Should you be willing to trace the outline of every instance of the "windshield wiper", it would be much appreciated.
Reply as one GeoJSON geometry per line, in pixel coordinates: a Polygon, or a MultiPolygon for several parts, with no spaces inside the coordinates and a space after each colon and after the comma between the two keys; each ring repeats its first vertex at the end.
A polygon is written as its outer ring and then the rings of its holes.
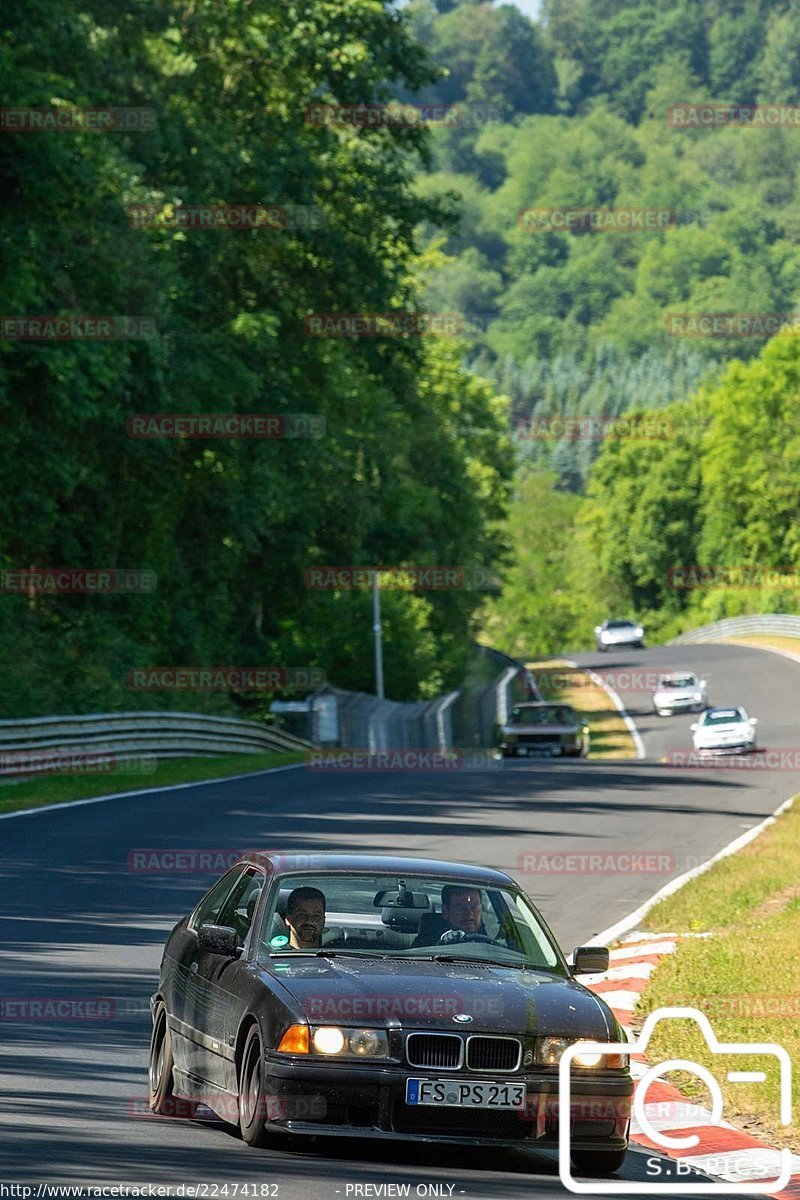
{"type": "Polygon", "coordinates": [[[315,957],[331,957],[343,956],[379,958],[383,959],[388,956],[379,952],[363,949],[356,949],[334,948],[330,949],[321,948],[313,950],[294,949],[290,951],[270,951],[270,957],[284,957],[291,958],[308,956],[315,957]]]}
{"type": "Polygon", "coordinates": [[[506,967],[517,967],[523,969],[533,966],[532,964],[486,958],[470,957],[452,954],[436,954],[428,957],[429,961],[437,961],[449,963],[464,963],[484,965],[492,965],[506,967]]]}

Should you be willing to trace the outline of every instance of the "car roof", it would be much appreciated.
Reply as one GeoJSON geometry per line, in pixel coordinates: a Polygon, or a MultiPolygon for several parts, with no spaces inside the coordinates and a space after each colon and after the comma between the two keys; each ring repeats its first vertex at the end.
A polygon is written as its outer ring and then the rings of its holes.
{"type": "Polygon", "coordinates": [[[689,677],[694,678],[696,677],[696,672],[688,670],[680,671],[662,672],[660,675],[660,679],[664,680],[689,677]]]}
{"type": "Polygon", "coordinates": [[[315,875],[340,872],[345,873],[359,872],[388,873],[407,875],[433,875],[476,885],[512,887],[518,889],[516,882],[507,874],[491,868],[448,861],[372,854],[345,854],[334,852],[300,852],[294,853],[272,852],[247,852],[240,860],[260,866],[276,877],[302,874],[315,875]]]}

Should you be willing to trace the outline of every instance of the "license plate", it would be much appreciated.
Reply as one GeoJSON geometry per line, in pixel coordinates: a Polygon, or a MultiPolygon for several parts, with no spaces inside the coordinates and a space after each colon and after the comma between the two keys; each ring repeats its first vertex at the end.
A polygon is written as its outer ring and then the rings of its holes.
{"type": "Polygon", "coordinates": [[[412,1105],[497,1109],[524,1109],[526,1100],[526,1085],[522,1083],[502,1083],[486,1081],[464,1081],[408,1078],[406,1082],[406,1104],[412,1105]]]}

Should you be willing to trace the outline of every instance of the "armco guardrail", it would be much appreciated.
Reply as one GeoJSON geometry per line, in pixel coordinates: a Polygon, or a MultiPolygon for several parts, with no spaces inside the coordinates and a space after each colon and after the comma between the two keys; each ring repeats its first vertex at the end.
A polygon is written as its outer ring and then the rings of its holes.
{"type": "Polygon", "coordinates": [[[81,752],[96,756],[107,755],[121,760],[138,756],[171,757],[190,754],[255,753],[272,750],[285,751],[313,749],[311,742],[252,721],[201,714],[171,711],[123,712],[9,720],[0,720],[0,775],[28,774],[53,768],[48,763],[62,754],[81,752]]]}
{"type": "Polygon", "coordinates": [[[351,692],[328,685],[311,697],[312,735],[315,743],[376,751],[415,748],[444,750],[457,748],[494,746],[496,725],[506,720],[511,705],[524,699],[539,698],[532,679],[521,663],[498,654],[501,671],[491,682],[462,688],[427,702],[394,702],[363,693],[351,692]]]}
{"type": "Polygon", "coordinates": [[[750,634],[770,634],[800,637],[800,615],[782,614],[756,614],[723,619],[714,623],[687,631],[674,639],[668,644],[678,644],[705,641],[717,638],[750,634]]]}

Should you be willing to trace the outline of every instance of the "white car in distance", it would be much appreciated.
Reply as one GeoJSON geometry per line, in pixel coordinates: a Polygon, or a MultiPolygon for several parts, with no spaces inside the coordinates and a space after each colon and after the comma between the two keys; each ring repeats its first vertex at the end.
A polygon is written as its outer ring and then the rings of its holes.
{"type": "Polygon", "coordinates": [[[653,695],[653,708],[661,716],[669,716],[681,711],[703,711],[707,706],[707,682],[688,672],[670,672],[659,675],[657,687],[653,695]]]}
{"type": "Polygon", "coordinates": [[[606,651],[611,648],[630,646],[642,648],[644,644],[644,631],[641,625],[632,620],[624,619],[609,619],[595,627],[595,635],[596,647],[598,651],[606,651]]]}
{"type": "Polygon", "coordinates": [[[750,718],[741,706],[725,708],[710,708],[705,711],[698,722],[692,725],[694,750],[699,754],[730,753],[747,753],[755,750],[756,746],[755,726],[758,718],[750,718]]]}

